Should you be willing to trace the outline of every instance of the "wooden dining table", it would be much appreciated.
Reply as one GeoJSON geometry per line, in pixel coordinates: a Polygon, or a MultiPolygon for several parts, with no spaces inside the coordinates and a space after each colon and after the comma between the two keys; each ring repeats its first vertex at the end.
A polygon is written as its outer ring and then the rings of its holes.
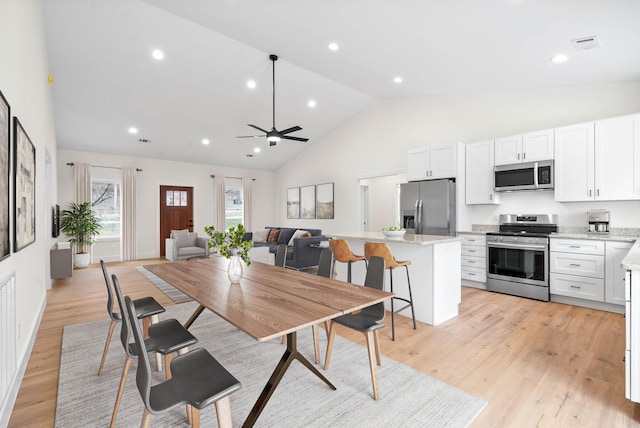
{"type": "Polygon", "coordinates": [[[296,359],[334,390],[335,386],[297,350],[297,331],[361,309],[386,300],[392,297],[391,293],[302,272],[257,262],[244,267],[244,275],[239,284],[231,284],[227,275],[228,260],[220,256],[212,256],[211,258],[149,265],[143,266],[148,270],[198,302],[199,306],[184,326],[188,329],[206,308],[258,341],[266,341],[286,335],[287,343],[284,353],[244,423],[242,427],[252,427],[255,423],[292,361],[296,359]]]}

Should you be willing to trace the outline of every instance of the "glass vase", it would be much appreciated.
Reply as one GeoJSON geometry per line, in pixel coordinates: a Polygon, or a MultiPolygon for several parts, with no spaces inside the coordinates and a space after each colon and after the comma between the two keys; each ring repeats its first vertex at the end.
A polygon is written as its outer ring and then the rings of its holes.
{"type": "Polygon", "coordinates": [[[233,252],[230,260],[228,266],[228,278],[232,284],[238,284],[243,276],[243,272],[242,261],[239,254],[237,252],[233,252]]]}

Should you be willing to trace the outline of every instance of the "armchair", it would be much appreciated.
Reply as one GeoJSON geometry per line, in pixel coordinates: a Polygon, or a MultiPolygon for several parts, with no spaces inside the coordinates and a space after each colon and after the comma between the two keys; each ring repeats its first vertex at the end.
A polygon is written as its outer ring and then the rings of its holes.
{"type": "Polygon", "coordinates": [[[210,250],[208,246],[209,239],[204,237],[198,237],[196,232],[190,232],[186,229],[184,230],[172,230],[169,238],[166,238],[165,243],[165,250],[166,258],[172,261],[185,260],[194,257],[209,257],[210,253],[210,250]]]}

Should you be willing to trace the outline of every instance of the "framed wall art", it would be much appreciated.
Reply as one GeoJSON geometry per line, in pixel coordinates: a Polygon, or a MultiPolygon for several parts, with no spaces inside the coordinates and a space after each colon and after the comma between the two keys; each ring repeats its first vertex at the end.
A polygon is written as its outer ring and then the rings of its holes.
{"type": "Polygon", "coordinates": [[[325,184],[320,184],[316,186],[316,214],[318,219],[334,219],[334,183],[327,183],[325,184]]]}
{"type": "Polygon", "coordinates": [[[36,155],[34,146],[17,117],[14,117],[14,187],[14,248],[16,252],[24,248],[34,242],[36,238],[35,207],[35,189],[36,155]]]}
{"type": "Polygon", "coordinates": [[[296,219],[300,218],[300,187],[296,187],[287,189],[287,219],[296,219]]]}
{"type": "Polygon", "coordinates": [[[315,184],[310,186],[305,186],[300,188],[300,218],[305,219],[316,219],[316,203],[315,192],[316,188],[315,184]]]}
{"type": "Polygon", "coordinates": [[[10,129],[11,125],[10,118],[10,106],[0,90],[0,261],[10,255],[10,238],[9,225],[10,221],[9,212],[9,192],[10,170],[10,129]]]}

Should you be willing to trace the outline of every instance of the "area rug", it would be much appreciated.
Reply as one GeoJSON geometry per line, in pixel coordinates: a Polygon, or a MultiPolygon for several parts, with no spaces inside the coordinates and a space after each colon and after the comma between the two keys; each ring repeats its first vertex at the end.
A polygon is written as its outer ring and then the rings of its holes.
{"type": "MultiPolygon", "coordinates": [[[[330,369],[323,372],[338,389],[333,391],[297,361],[293,362],[256,423],[260,427],[467,427],[484,407],[486,402],[447,384],[383,356],[383,365],[378,368],[380,400],[373,401],[366,347],[336,336],[330,369]]],[[[114,334],[102,376],[98,378],[97,373],[109,319],[64,327],[56,416],[56,428],[108,426],[124,361],[124,354],[118,334],[114,334]]],[[[195,346],[207,348],[242,384],[242,388],[231,396],[233,426],[241,426],[286,348],[277,340],[259,343],[212,313],[205,311],[189,330],[201,341],[195,346]]],[[[143,412],[143,404],[135,384],[135,361],[129,375],[117,422],[118,427],[139,426],[143,412]]],[[[187,427],[183,405],[153,418],[152,427],[187,427]]],[[[174,317],[183,323],[197,306],[192,302],[168,307],[162,318],[174,317]]],[[[298,348],[312,362],[313,348],[310,328],[301,331],[298,336],[298,348]]],[[[202,411],[202,426],[216,426],[215,406],[209,406],[202,411]]],[[[163,372],[153,372],[156,381],[163,380],[163,372]]],[[[321,333],[323,353],[326,346],[326,339],[321,333]]]]}
{"type": "Polygon", "coordinates": [[[151,272],[141,266],[135,268],[175,303],[182,303],[192,301],[192,299],[188,296],[165,281],[151,272]]]}

